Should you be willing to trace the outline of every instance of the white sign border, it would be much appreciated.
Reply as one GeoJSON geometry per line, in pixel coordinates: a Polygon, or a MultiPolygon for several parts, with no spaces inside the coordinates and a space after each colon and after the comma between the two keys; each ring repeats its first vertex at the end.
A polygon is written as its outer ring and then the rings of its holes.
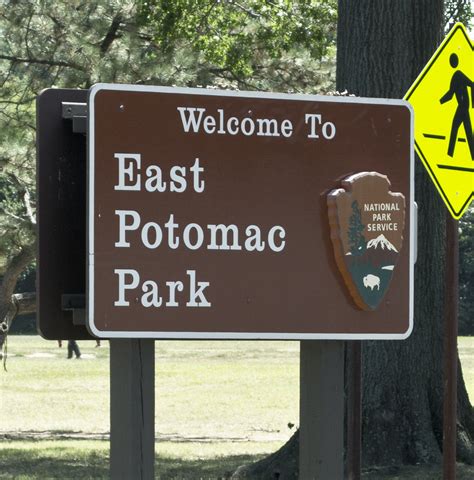
{"type": "Polygon", "coordinates": [[[87,285],[86,324],[91,334],[99,338],[187,339],[268,340],[403,340],[409,337],[413,330],[414,298],[415,231],[414,166],[414,110],[410,103],[405,100],[340,96],[326,96],[318,95],[239,91],[198,88],[168,87],[121,84],[97,83],[90,88],[88,100],[87,151],[87,221],[88,225],[87,246],[87,285]],[[94,325],[94,214],[94,195],[95,179],[94,175],[95,149],[95,105],[94,100],[97,93],[103,90],[112,90],[128,92],[140,92],[197,95],[249,98],[259,98],[300,101],[390,105],[404,106],[410,111],[410,196],[409,200],[410,216],[409,264],[409,329],[402,334],[359,333],[355,334],[333,333],[272,333],[254,332],[250,333],[240,332],[170,332],[148,331],[101,331],[94,325]]]}

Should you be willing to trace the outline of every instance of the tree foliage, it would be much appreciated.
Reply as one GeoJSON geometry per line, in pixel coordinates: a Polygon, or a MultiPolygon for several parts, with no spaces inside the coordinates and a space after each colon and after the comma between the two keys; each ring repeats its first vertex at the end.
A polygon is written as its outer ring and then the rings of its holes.
{"type": "Polygon", "coordinates": [[[4,0],[0,6],[0,152],[0,279],[0,323],[8,314],[8,303],[19,275],[34,258],[36,221],[35,160],[35,97],[45,88],[87,88],[98,82],[259,89],[283,91],[323,91],[333,86],[336,1],[322,2],[282,1],[183,1],[137,2],[130,0],[35,0],[30,1],[4,0]]]}
{"type": "Polygon", "coordinates": [[[464,24],[468,30],[472,26],[473,22],[472,0],[446,0],[444,7],[444,17],[445,27],[444,29],[446,33],[453,27],[456,22],[460,22],[464,24]]]}
{"type": "Polygon", "coordinates": [[[211,69],[217,69],[226,72],[233,78],[242,81],[246,79],[260,79],[285,58],[289,53],[292,59],[301,57],[303,51],[306,55],[306,59],[322,59],[328,52],[329,47],[334,44],[336,31],[336,1],[310,2],[299,0],[276,0],[272,1],[250,0],[235,1],[197,0],[146,0],[140,2],[139,13],[142,21],[153,26],[155,38],[164,52],[172,53],[181,48],[189,48],[201,56],[211,69]]]}
{"type": "Polygon", "coordinates": [[[2,233],[0,243],[0,261],[6,262],[21,246],[34,241],[35,177],[35,130],[34,99],[43,88],[87,88],[97,82],[105,82],[192,86],[202,85],[234,88],[295,89],[315,89],[332,86],[328,69],[321,68],[324,54],[328,53],[335,40],[335,1],[318,3],[282,1],[268,2],[255,1],[229,2],[189,0],[149,2],[138,2],[118,0],[98,1],[70,0],[39,0],[25,2],[3,1],[0,13],[0,31],[4,40],[0,43],[0,188],[0,226],[2,233]]]}
{"type": "MultiPolygon", "coordinates": [[[[0,85],[0,217],[0,322],[10,323],[13,317],[11,299],[18,276],[34,260],[36,224],[35,213],[36,201],[35,182],[35,97],[46,87],[87,88],[97,81],[138,83],[142,82],[170,84],[171,79],[182,78],[176,74],[174,65],[147,57],[147,52],[156,48],[151,32],[144,26],[137,28],[135,2],[125,1],[36,0],[29,2],[11,1],[3,1],[0,6],[0,85]]],[[[196,72],[194,66],[184,71],[196,72]]],[[[0,348],[4,338],[0,334],[0,348]]]]}

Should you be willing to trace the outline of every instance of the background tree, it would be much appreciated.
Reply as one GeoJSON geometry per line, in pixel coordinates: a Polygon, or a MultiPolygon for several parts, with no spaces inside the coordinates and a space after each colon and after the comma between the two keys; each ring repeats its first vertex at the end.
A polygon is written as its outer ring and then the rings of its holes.
{"type": "MultiPolygon", "coordinates": [[[[24,2],[4,1],[0,7],[0,30],[3,40],[0,45],[0,219],[0,321],[5,329],[11,322],[19,307],[11,301],[18,277],[35,258],[35,97],[44,87],[87,88],[97,82],[242,88],[295,91],[324,89],[331,87],[331,62],[326,60],[325,52],[334,60],[335,21],[335,1],[330,1],[320,6],[311,6],[304,2],[248,2],[182,1],[139,2],[118,0],[39,0],[24,2]]],[[[0,348],[6,336],[0,334],[0,348]]]]}
{"type": "MultiPolygon", "coordinates": [[[[419,207],[418,259],[415,276],[415,328],[410,338],[402,342],[376,341],[364,342],[363,355],[362,405],[363,463],[369,465],[423,464],[441,461],[442,433],[443,368],[442,370],[445,251],[445,208],[418,158],[416,162],[416,197],[419,207]]],[[[439,44],[446,21],[442,0],[400,0],[394,3],[390,0],[365,1],[338,0],[337,76],[337,89],[359,96],[393,98],[402,98],[439,44]]],[[[278,452],[249,467],[241,469],[239,474],[251,478],[270,478],[278,470],[281,479],[298,478],[298,437],[296,433],[278,452]]],[[[458,392],[458,427],[457,450],[459,459],[468,463],[474,463],[474,416],[459,367],[458,392]]],[[[467,2],[450,2],[466,6],[467,2]]]]}
{"type": "MultiPolygon", "coordinates": [[[[418,259],[415,270],[415,328],[410,338],[402,342],[364,342],[363,367],[363,460],[370,464],[426,463],[439,461],[442,443],[442,391],[443,326],[445,271],[445,222],[446,210],[418,158],[416,165],[416,197],[419,207],[418,259]]],[[[439,44],[443,33],[443,1],[392,2],[380,1],[374,9],[374,2],[353,2],[341,0],[339,6],[337,81],[338,88],[346,88],[355,95],[391,98],[401,98],[439,44]],[[363,26],[368,18],[371,25],[370,31],[363,26]]],[[[470,463],[474,462],[474,418],[460,371],[459,379],[458,448],[459,458],[470,463]]]]}
{"type": "Polygon", "coordinates": [[[172,55],[179,51],[191,51],[198,56],[204,66],[200,80],[202,85],[215,84],[215,74],[225,86],[228,82],[239,88],[287,91],[321,91],[328,87],[334,79],[329,73],[333,64],[336,27],[336,1],[312,2],[301,0],[270,1],[254,0],[237,1],[195,0],[143,0],[139,2],[139,17],[143,23],[152,26],[156,43],[167,54],[172,55]]]}
{"type": "Polygon", "coordinates": [[[449,32],[456,22],[461,22],[467,27],[472,26],[473,17],[472,4],[472,0],[446,0],[444,3],[444,32],[447,33],[449,32]]]}
{"type": "MultiPolygon", "coordinates": [[[[28,2],[4,1],[0,7],[0,31],[2,35],[0,46],[0,162],[0,273],[2,277],[0,287],[0,321],[4,328],[10,324],[18,307],[11,300],[17,280],[22,271],[34,260],[36,248],[35,243],[36,225],[35,214],[35,120],[34,103],[36,95],[44,88],[55,87],[86,88],[96,81],[123,81],[136,82],[152,76],[159,63],[156,59],[147,61],[145,53],[148,49],[153,49],[152,38],[145,29],[137,30],[133,22],[133,2],[112,1],[104,2],[69,1],[61,0],[28,2]]],[[[165,78],[174,73],[164,68],[160,70],[165,78]]],[[[0,348],[6,336],[0,334],[0,348]]]]}

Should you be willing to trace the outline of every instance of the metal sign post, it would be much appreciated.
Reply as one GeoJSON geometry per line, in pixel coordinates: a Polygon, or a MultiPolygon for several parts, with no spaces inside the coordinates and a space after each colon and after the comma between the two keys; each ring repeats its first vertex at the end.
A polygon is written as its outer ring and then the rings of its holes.
{"type": "Polygon", "coordinates": [[[444,369],[443,375],[444,379],[443,416],[443,479],[448,480],[454,480],[456,476],[457,396],[457,367],[458,357],[457,346],[459,291],[459,246],[458,221],[447,215],[446,220],[446,243],[447,255],[445,299],[444,353],[443,357],[444,369]]]}

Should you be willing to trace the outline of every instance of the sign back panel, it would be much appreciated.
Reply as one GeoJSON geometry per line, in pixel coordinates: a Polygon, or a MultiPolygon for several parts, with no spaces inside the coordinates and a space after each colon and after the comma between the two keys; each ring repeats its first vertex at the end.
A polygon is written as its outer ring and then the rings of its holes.
{"type": "MultiPolygon", "coordinates": [[[[99,337],[277,339],[334,339],[405,338],[411,333],[413,312],[413,175],[412,110],[405,101],[256,93],[101,84],[93,87],[89,94],[88,172],[88,318],[90,331],[99,337]],[[340,187],[343,180],[360,172],[375,172],[387,178],[391,190],[406,198],[405,222],[399,226],[405,238],[383,299],[364,309],[355,303],[336,264],[329,224],[328,193],[340,187]]],[[[376,190],[359,197],[370,199],[350,208],[362,213],[355,229],[377,229],[377,237],[394,224],[391,212],[376,190]]],[[[377,289],[377,276],[365,270],[359,288],[377,289]]],[[[349,229],[349,238],[362,237],[349,229]]],[[[388,245],[373,238],[372,244],[388,245]]]]}
{"type": "Polygon", "coordinates": [[[37,328],[42,337],[49,340],[92,339],[86,327],[73,324],[73,311],[63,310],[61,299],[63,294],[86,295],[86,235],[86,140],[84,135],[73,133],[71,122],[62,118],[62,102],[86,103],[88,94],[87,90],[68,89],[50,89],[44,90],[38,97],[36,105],[37,123],[37,194],[38,198],[37,213],[38,220],[37,251],[37,276],[36,281],[37,303],[37,328]]]}

